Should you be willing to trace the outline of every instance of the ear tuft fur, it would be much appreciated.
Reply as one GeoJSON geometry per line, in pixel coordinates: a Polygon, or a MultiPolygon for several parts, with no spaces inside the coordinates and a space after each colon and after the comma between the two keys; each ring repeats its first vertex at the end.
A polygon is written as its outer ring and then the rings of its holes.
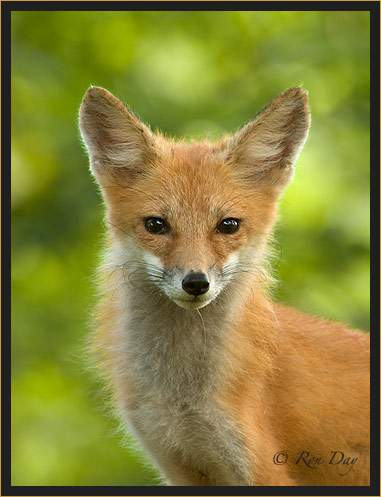
{"type": "Polygon", "coordinates": [[[228,160],[237,171],[240,177],[246,180],[254,181],[258,186],[271,188],[278,192],[282,191],[294,175],[294,165],[307,138],[310,124],[310,113],[307,100],[307,92],[298,86],[288,89],[277,97],[260,112],[256,117],[233,136],[229,145],[228,160]]]}
{"type": "Polygon", "coordinates": [[[91,86],[83,98],[79,113],[79,125],[82,137],[89,154],[91,170],[98,179],[105,176],[120,176],[121,173],[134,174],[139,172],[141,167],[149,161],[153,152],[154,136],[146,125],[142,123],[132,110],[104,88],[91,86]]]}

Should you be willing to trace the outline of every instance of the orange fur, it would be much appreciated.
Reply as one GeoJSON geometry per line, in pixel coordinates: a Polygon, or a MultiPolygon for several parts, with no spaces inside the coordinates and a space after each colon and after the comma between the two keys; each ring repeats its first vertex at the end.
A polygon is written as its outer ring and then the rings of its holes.
{"type": "Polygon", "coordinates": [[[284,92],[235,135],[216,143],[178,143],[151,132],[132,112],[104,89],[91,87],[85,97],[80,112],[80,128],[90,156],[91,167],[104,195],[110,232],[103,270],[103,296],[98,312],[98,327],[94,342],[119,412],[171,485],[369,485],[369,340],[367,335],[271,302],[267,290],[272,280],[266,272],[266,247],[274,224],[279,197],[293,175],[295,161],[306,138],[309,126],[309,111],[305,92],[297,87],[284,92]],[[210,291],[190,298],[180,286],[185,276],[200,271],[210,280],[210,291]],[[170,229],[164,234],[154,234],[145,229],[146,218],[164,219],[170,229]],[[218,228],[222,219],[240,219],[238,232],[223,235],[218,228]],[[288,462],[279,465],[275,455],[287,451],[288,462]]]}

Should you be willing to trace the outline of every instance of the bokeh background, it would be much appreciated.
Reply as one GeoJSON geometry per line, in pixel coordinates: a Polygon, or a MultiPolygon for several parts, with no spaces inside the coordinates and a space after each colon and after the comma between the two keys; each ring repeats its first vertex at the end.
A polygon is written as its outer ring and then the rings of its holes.
{"type": "Polygon", "coordinates": [[[275,247],[274,274],[281,282],[274,290],[275,298],[306,311],[368,330],[369,322],[369,12],[279,12],[12,12],[12,485],[157,485],[156,474],[130,451],[126,449],[117,424],[102,404],[96,377],[85,367],[83,347],[88,330],[89,311],[94,301],[93,275],[102,241],[102,203],[88,171],[87,158],[78,138],[77,115],[82,96],[90,84],[104,86],[130,105],[144,121],[170,135],[199,137],[206,134],[213,139],[240,127],[281,91],[300,83],[308,90],[313,121],[310,136],[298,164],[295,180],[283,197],[275,247]]]}

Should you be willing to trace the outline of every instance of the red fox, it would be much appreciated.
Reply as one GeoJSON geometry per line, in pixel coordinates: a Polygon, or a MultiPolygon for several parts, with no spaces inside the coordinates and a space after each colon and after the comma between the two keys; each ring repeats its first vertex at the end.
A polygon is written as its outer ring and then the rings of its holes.
{"type": "Polygon", "coordinates": [[[102,87],[90,87],[82,101],[79,117],[80,130],[90,158],[90,168],[99,185],[107,208],[108,238],[102,269],[102,297],[97,312],[97,329],[93,345],[113,393],[113,400],[121,417],[170,485],[191,486],[226,486],[369,485],[369,335],[334,322],[319,319],[273,302],[269,296],[270,276],[266,268],[266,247],[275,222],[278,201],[294,174],[294,165],[307,137],[311,121],[306,92],[300,87],[292,87],[277,97],[237,133],[214,143],[174,141],[150,130],[126,105],[102,87]]]}

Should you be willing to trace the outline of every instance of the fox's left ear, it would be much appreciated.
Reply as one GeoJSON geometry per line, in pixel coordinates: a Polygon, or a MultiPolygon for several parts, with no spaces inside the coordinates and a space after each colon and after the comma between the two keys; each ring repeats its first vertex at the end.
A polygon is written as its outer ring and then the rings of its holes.
{"type": "Polygon", "coordinates": [[[293,87],[278,96],[268,105],[250,122],[233,136],[228,147],[228,161],[242,179],[249,181],[259,187],[264,187],[280,193],[291,180],[294,173],[294,165],[306,140],[310,124],[310,113],[307,101],[307,93],[300,87],[293,87]]]}

